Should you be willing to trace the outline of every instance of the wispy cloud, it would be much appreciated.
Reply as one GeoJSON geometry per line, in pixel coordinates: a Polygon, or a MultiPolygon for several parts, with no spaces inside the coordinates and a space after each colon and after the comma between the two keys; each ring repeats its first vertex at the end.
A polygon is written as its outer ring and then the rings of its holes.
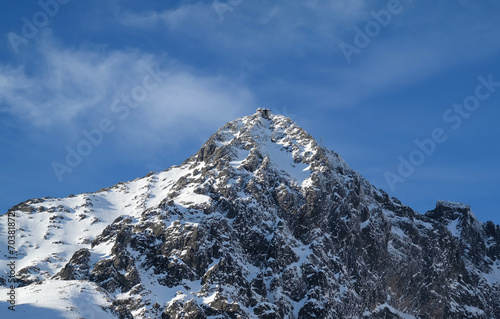
{"type": "Polygon", "coordinates": [[[144,77],[151,68],[160,68],[166,76],[138,107],[128,110],[134,126],[118,131],[127,142],[144,143],[145,139],[157,145],[168,143],[168,137],[179,136],[178,132],[182,132],[187,136],[195,134],[199,127],[210,126],[218,117],[229,118],[240,115],[242,110],[251,110],[254,106],[252,94],[243,83],[215,74],[207,74],[163,56],[150,54],[137,50],[113,50],[82,48],[63,48],[48,34],[37,42],[36,50],[22,66],[0,65],[0,111],[8,113],[37,128],[50,129],[56,127],[62,127],[78,135],[82,129],[89,129],[97,125],[100,119],[107,117],[117,123],[124,117],[120,110],[113,110],[111,106],[113,101],[133,92],[134,87],[142,85],[144,77]],[[186,129],[190,124],[191,130],[186,129]]]}
{"type": "Polygon", "coordinates": [[[148,28],[162,26],[166,25],[169,29],[175,29],[181,26],[185,26],[186,22],[194,23],[194,22],[202,20],[206,21],[211,18],[214,18],[211,6],[206,4],[196,3],[198,4],[188,4],[172,9],[160,11],[148,11],[139,13],[131,12],[120,12],[118,9],[118,17],[122,24],[124,25],[146,29],[148,28]]]}
{"type": "Polygon", "coordinates": [[[174,142],[182,142],[184,136],[194,137],[201,133],[212,132],[228,120],[253,112],[256,107],[252,93],[243,86],[222,76],[199,76],[183,71],[174,71],[167,77],[159,88],[151,92],[150,96],[132,115],[134,122],[133,127],[128,126],[123,132],[127,139],[140,143],[147,143],[152,146],[163,145],[169,141],[174,142]]]}
{"type": "Polygon", "coordinates": [[[25,57],[20,66],[0,65],[0,92],[1,110],[19,117],[37,127],[49,127],[53,125],[73,125],[76,119],[80,117],[88,117],[100,113],[114,93],[122,91],[139,76],[146,66],[152,64],[155,60],[153,56],[134,51],[123,51],[101,52],[82,49],[62,48],[47,34],[37,42],[36,51],[25,57]]]}
{"type": "MultiPolygon", "coordinates": [[[[432,12],[428,12],[428,7],[418,3],[413,3],[405,8],[402,14],[393,17],[391,23],[387,26],[390,30],[385,31],[378,37],[370,39],[371,45],[360,53],[351,64],[337,65],[332,63],[325,71],[330,73],[334,83],[331,93],[332,99],[336,100],[345,105],[354,105],[364,103],[374,95],[412,85],[454,67],[475,62],[479,59],[491,57],[500,52],[500,42],[490,40],[495,38],[500,30],[495,16],[487,13],[491,9],[486,5],[466,2],[467,10],[455,12],[455,16],[448,16],[443,19],[449,10],[449,4],[441,6],[438,2],[432,12]]],[[[351,30],[351,36],[356,34],[351,30]]]]}
{"type": "Polygon", "coordinates": [[[282,52],[287,52],[292,47],[308,50],[319,45],[318,39],[322,39],[321,45],[324,50],[324,45],[333,47],[337,44],[334,41],[338,33],[338,28],[347,21],[356,21],[362,18],[365,13],[366,0],[349,1],[345,0],[330,2],[316,0],[305,2],[278,1],[271,3],[264,1],[244,1],[230,11],[225,12],[223,22],[210,2],[205,3],[185,4],[177,7],[159,11],[134,12],[117,10],[117,16],[123,25],[148,30],[157,28],[165,32],[175,32],[177,36],[185,36],[191,40],[204,44],[204,49],[220,51],[225,50],[230,54],[238,52],[244,56],[250,56],[256,54],[269,54],[273,56],[282,52]]]}
{"type": "Polygon", "coordinates": [[[338,44],[352,39],[356,25],[361,28],[374,17],[369,12],[387,9],[388,1],[326,1],[316,0],[304,2],[279,1],[271,3],[260,1],[244,1],[231,11],[226,11],[222,22],[210,3],[185,4],[177,7],[160,11],[134,12],[125,11],[117,14],[123,25],[162,32],[164,37],[175,33],[176,39],[186,39],[186,44],[195,43],[203,47],[203,52],[223,61],[226,66],[233,64],[252,76],[263,73],[277,82],[288,82],[291,91],[295,86],[304,88],[302,92],[316,92],[333,103],[322,103],[329,106],[335,105],[354,106],[362,103],[376,94],[416,83],[454,66],[474,61],[479,57],[498,53],[500,46],[497,41],[491,41],[498,32],[496,17],[488,13],[493,5],[479,4],[467,1],[452,3],[436,2],[430,12],[427,6],[417,2],[402,1],[403,13],[393,17],[391,22],[351,64],[347,65],[338,44]],[[457,6],[458,17],[446,16],[451,6],[457,6]],[[297,69],[301,69],[302,77],[289,81],[297,69]],[[301,61],[305,61],[308,77],[304,77],[301,61]],[[252,70],[246,70],[246,63],[252,64],[252,70]],[[273,69],[273,65],[282,65],[279,70],[273,69]],[[308,82],[312,78],[317,79],[315,83],[308,82]]]}

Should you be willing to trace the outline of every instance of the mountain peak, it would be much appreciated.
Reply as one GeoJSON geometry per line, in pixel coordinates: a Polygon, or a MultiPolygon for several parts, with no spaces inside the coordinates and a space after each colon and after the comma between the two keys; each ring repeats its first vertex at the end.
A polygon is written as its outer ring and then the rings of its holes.
{"type": "Polygon", "coordinates": [[[255,114],[240,118],[227,123],[208,139],[196,155],[187,161],[215,165],[219,170],[223,167],[231,167],[236,170],[241,170],[251,173],[255,172],[263,163],[268,163],[268,167],[278,172],[283,172],[300,184],[310,177],[311,173],[340,168],[351,171],[347,164],[338,154],[323,147],[308,133],[289,118],[281,115],[272,114],[270,110],[259,108],[255,114]]]}
{"type": "MultiPolygon", "coordinates": [[[[500,295],[500,229],[477,221],[467,205],[441,201],[423,217],[377,188],[345,164],[338,154],[323,147],[309,134],[289,118],[259,108],[256,113],[227,123],[211,136],[198,152],[180,165],[93,193],[57,198],[31,200],[14,207],[2,218],[15,218],[18,226],[15,278],[25,286],[17,288],[24,300],[39,300],[43,294],[47,305],[63,304],[72,306],[76,317],[123,318],[362,318],[498,318],[500,313],[500,304],[492,302],[500,295]],[[87,300],[92,300],[100,306],[94,314],[84,313],[87,300]],[[85,289],[85,302],[79,295],[85,289]]],[[[5,223],[0,223],[0,255],[6,262],[11,252],[4,249],[11,246],[5,223]]],[[[0,293],[9,294],[7,279],[0,278],[0,293]]],[[[0,264],[0,271],[9,275],[13,270],[4,263],[0,264]]],[[[62,317],[56,308],[52,317],[62,317]]]]}
{"type": "Polygon", "coordinates": [[[269,119],[270,115],[271,115],[271,111],[269,109],[263,108],[258,108],[257,111],[257,113],[260,113],[263,118],[268,119],[269,119]]]}

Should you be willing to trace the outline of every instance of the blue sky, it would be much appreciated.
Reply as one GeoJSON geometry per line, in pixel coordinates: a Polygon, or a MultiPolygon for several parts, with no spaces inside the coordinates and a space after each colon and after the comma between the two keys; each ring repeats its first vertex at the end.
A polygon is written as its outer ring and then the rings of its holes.
{"type": "Polygon", "coordinates": [[[292,118],[326,146],[338,152],[350,165],[377,186],[421,213],[434,208],[436,201],[441,199],[468,203],[481,221],[491,220],[500,225],[500,168],[499,128],[500,114],[500,3],[496,1],[450,0],[424,1],[368,1],[362,0],[312,1],[117,1],[42,0],[17,2],[5,1],[0,4],[0,26],[3,37],[0,46],[0,208],[2,212],[25,199],[48,196],[59,197],[96,190],[178,164],[194,153],[210,135],[226,122],[255,112],[255,108],[264,106],[292,118]]]}

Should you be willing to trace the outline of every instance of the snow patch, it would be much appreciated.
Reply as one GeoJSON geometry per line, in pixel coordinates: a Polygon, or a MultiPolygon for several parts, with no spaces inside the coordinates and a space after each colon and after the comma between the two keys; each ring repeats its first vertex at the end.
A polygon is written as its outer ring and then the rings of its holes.
{"type": "MultiPolygon", "coordinates": [[[[53,280],[35,284],[16,289],[18,303],[15,308],[15,312],[7,310],[7,303],[2,301],[0,303],[2,318],[13,318],[65,319],[91,318],[116,319],[113,314],[102,309],[110,306],[111,302],[110,298],[102,293],[95,284],[89,282],[79,281],[66,281],[53,280]]],[[[4,288],[0,288],[0,293],[3,297],[7,295],[8,289],[4,288]]]]}

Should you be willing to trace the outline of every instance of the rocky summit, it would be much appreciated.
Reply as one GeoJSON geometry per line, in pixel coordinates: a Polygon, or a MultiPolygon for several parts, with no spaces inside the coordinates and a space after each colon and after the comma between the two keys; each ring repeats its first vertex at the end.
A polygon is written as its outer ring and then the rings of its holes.
{"type": "Polygon", "coordinates": [[[1,218],[1,286],[0,317],[73,318],[160,318],[164,319],[247,318],[275,319],[298,318],[500,318],[500,228],[491,222],[480,223],[467,205],[439,200],[435,208],[422,216],[374,186],[347,165],[337,153],[326,149],[289,118],[260,109],[255,114],[229,122],[216,132],[197,153],[180,165],[95,192],[60,198],[31,199],[16,206],[1,218]],[[13,290],[16,295],[15,311],[9,310],[9,294],[13,290]],[[9,247],[9,229],[15,230],[15,247],[9,247]],[[15,220],[11,229],[8,218],[15,220]]]}

